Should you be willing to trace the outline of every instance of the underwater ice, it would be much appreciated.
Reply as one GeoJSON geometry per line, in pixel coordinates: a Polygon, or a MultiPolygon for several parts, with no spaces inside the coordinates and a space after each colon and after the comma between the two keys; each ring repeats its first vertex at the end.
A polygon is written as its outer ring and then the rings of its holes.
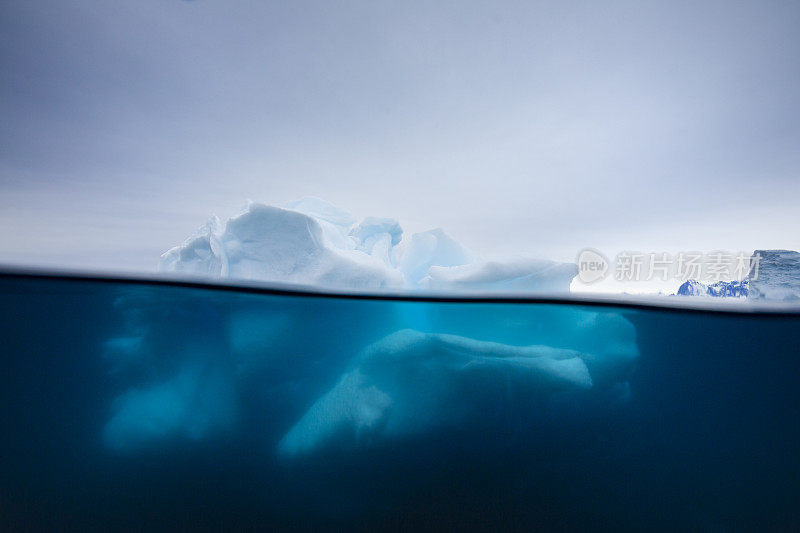
{"type": "Polygon", "coordinates": [[[473,291],[503,291],[568,292],[571,280],[577,273],[576,265],[540,259],[518,258],[507,261],[487,261],[470,252],[440,228],[415,234],[404,240],[401,225],[394,219],[367,217],[360,222],[347,211],[315,198],[303,198],[282,208],[252,203],[240,214],[223,223],[215,216],[182,244],[167,251],[161,258],[160,270],[200,276],[256,280],[348,289],[417,289],[473,291]]]}
{"type": "Polygon", "coordinates": [[[408,437],[479,427],[488,431],[498,430],[511,417],[523,422],[566,403],[594,406],[625,401],[632,393],[628,383],[638,357],[634,327],[620,312],[579,310],[556,306],[496,305],[486,308],[467,305],[411,302],[326,300],[302,298],[257,298],[228,307],[212,297],[163,300],[134,290],[118,300],[124,321],[120,336],[103,343],[111,377],[119,384],[102,434],[105,444],[116,453],[130,454],[178,443],[203,442],[240,431],[253,432],[241,424],[263,425],[265,454],[271,450],[284,461],[296,461],[330,452],[344,453],[408,437]]]}
{"type": "Polygon", "coordinates": [[[179,371],[178,375],[148,388],[133,388],[115,400],[113,416],[104,428],[104,439],[108,446],[118,451],[127,452],[133,451],[174,438],[187,438],[191,440],[199,440],[210,434],[229,428],[234,423],[236,415],[236,396],[229,376],[216,369],[207,368],[196,362],[187,362],[187,366],[179,371]]]}
{"type": "Polygon", "coordinates": [[[588,389],[593,385],[588,368],[577,351],[543,346],[529,346],[519,347],[443,334],[427,334],[412,330],[402,330],[390,335],[366,348],[333,388],[319,399],[279,443],[278,452],[285,456],[307,455],[327,446],[343,447],[371,441],[380,438],[423,432],[431,428],[456,424],[481,413],[481,396],[487,393],[486,387],[518,388],[525,392],[545,396],[559,390],[588,389]],[[481,391],[478,395],[467,391],[481,391]]]}

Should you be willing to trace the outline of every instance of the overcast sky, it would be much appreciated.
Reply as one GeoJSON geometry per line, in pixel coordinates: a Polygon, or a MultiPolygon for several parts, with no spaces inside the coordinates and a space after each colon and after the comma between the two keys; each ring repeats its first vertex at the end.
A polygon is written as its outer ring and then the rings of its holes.
{"type": "Polygon", "coordinates": [[[644,2],[562,1],[540,2],[282,2],[214,0],[6,0],[0,9],[0,230],[0,263],[15,263],[153,270],[162,251],[184,240],[214,212],[224,218],[235,214],[248,199],[279,205],[306,195],[322,197],[357,214],[397,217],[410,232],[440,226],[483,256],[514,252],[570,260],[587,245],[612,255],[621,250],[663,251],[800,247],[800,2],[644,2]]]}

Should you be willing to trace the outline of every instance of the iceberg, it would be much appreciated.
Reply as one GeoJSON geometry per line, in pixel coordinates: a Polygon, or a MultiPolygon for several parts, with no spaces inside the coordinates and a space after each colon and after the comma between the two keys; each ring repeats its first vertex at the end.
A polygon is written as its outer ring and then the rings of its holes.
{"type": "Polygon", "coordinates": [[[693,279],[688,280],[681,285],[676,294],[683,296],[697,296],[727,298],[746,298],[751,301],[775,301],[800,299],[800,253],[788,250],[755,250],[750,259],[750,271],[747,277],[742,280],[718,281],[712,284],[706,284],[693,279]]]}
{"type": "Polygon", "coordinates": [[[333,388],[319,399],[278,444],[278,453],[283,456],[294,457],[311,454],[327,446],[356,445],[373,441],[381,437],[393,437],[422,432],[435,427],[453,426],[468,417],[474,418],[488,412],[480,407],[481,399],[498,387],[507,395],[510,388],[519,388],[520,392],[544,395],[560,390],[592,388],[592,380],[586,365],[577,351],[546,346],[514,346],[445,334],[428,334],[413,330],[401,330],[367,347],[333,388]],[[474,394],[464,394],[471,389],[474,394]]]}
{"type": "Polygon", "coordinates": [[[224,223],[214,216],[186,241],[163,254],[159,266],[161,271],[206,277],[240,279],[296,284],[327,288],[370,290],[393,289],[452,291],[490,291],[569,292],[569,284],[578,271],[575,264],[521,257],[507,261],[485,260],[468,250],[440,228],[414,234],[406,239],[399,221],[390,218],[368,217],[360,221],[348,212],[317,198],[304,198],[281,207],[251,203],[238,215],[224,223]]]}
{"type": "Polygon", "coordinates": [[[570,280],[579,272],[574,264],[538,259],[517,258],[505,262],[493,261],[478,262],[448,267],[433,265],[428,269],[428,274],[419,284],[429,289],[453,290],[478,288],[485,291],[546,292],[560,286],[564,280],[570,280]]]}
{"type": "MultiPolygon", "coordinates": [[[[158,296],[133,287],[119,297],[116,305],[122,312],[122,332],[102,343],[110,374],[119,384],[102,434],[106,447],[126,455],[157,447],[162,443],[211,440],[269,413],[272,433],[263,436],[280,458],[299,458],[453,428],[495,427],[497,413],[514,412],[540,416],[550,401],[590,393],[621,400],[631,394],[628,380],[638,353],[633,325],[619,313],[494,303],[490,321],[476,307],[425,302],[304,298],[277,295],[267,300],[232,294],[228,303],[180,294],[158,296]]],[[[360,220],[346,211],[316,198],[305,198],[282,207],[251,203],[239,214],[224,222],[214,216],[188,240],[162,255],[161,270],[207,277],[258,280],[322,287],[371,290],[392,289],[451,291],[566,291],[577,270],[576,265],[520,256],[503,261],[481,259],[440,228],[405,236],[398,220],[370,216],[360,220]]]]}
{"type": "Polygon", "coordinates": [[[299,211],[251,203],[242,214],[231,219],[223,226],[213,219],[184,244],[165,253],[160,264],[160,270],[226,278],[249,279],[330,287],[345,287],[363,289],[378,289],[402,284],[402,275],[379,258],[357,249],[354,240],[349,237],[350,220],[338,213],[324,213],[328,217],[312,216],[299,211]]]}
{"type": "Polygon", "coordinates": [[[353,361],[335,385],[318,399],[280,441],[277,447],[278,456],[287,459],[297,459],[328,451],[346,451],[397,438],[464,426],[496,428],[496,418],[504,412],[536,410],[560,394],[577,393],[599,387],[619,401],[626,401],[631,395],[627,377],[638,354],[636,346],[614,332],[594,330],[594,335],[608,336],[605,348],[612,351],[593,354],[572,349],[543,345],[518,346],[449,334],[429,333],[407,329],[393,333],[365,348],[353,361]]]}
{"type": "Polygon", "coordinates": [[[788,250],[756,250],[751,258],[750,289],[749,298],[753,300],[800,300],[800,253],[788,250]]]}
{"type": "Polygon", "coordinates": [[[501,431],[508,416],[535,419],[559,411],[558,405],[614,406],[633,394],[629,384],[639,356],[635,327],[622,313],[601,309],[575,309],[553,304],[455,304],[448,302],[350,299],[244,294],[177,288],[154,293],[146,288],[129,287],[118,296],[115,306],[120,314],[120,328],[101,342],[110,388],[102,436],[103,444],[115,454],[130,455],[198,442],[226,442],[255,424],[270,428],[262,434],[265,452],[274,451],[278,460],[297,460],[451,430],[501,431]]]}
{"type": "Polygon", "coordinates": [[[107,445],[114,451],[128,453],[141,450],[170,439],[187,439],[196,441],[230,428],[236,417],[236,395],[230,377],[216,369],[204,368],[198,365],[187,365],[173,378],[148,388],[132,388],[116,399],[113,406],[114,414],[105,427],[103,436],[107,445]]]}
{"type": "Polygon", "coordinates": [[[436,266],[444,268],[460,266],[474,263],[476,259],[474,255],[441,229],[435,229],[413,235],[400,263],[400,268],[408,284],[414,286],[420,283],[428,274],[431,267],[436,266]]]}
{"type": "Polygon", "coordinates": [[[744,298],[748,296],[749,288],[749,281],[746,277],[744,280],[718,281],[712,284],[708,285],[696,280],[692,279],[685,281],[679,288],[675,295],[684,296],[701,296],[723,298],[744,298]]]}

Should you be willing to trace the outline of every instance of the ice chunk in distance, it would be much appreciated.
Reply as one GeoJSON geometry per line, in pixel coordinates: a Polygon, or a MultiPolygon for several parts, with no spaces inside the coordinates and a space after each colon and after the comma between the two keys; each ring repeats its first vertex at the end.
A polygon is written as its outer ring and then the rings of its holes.
{"type": "Polygon", "coordinates": [[[401,330],[369,346],[359,355],[333,388],[314,403],[278,444],[278,455],[289,458],[307,455],[328,448],[349,447],[382,438],[420,433],[431,428],[458,424],[467,417],[474,418],[487,411],[481,408],[481,402],[499,386],[507,397],[509,386],[526,393],[545,397],[553,392],[592,388],[592,378],[578,351],[543,346],[512,346],[451,335],[424,333],[413,330],[401,330]]]}
{"type": "Polygon", "coordinates": [[[750,287],[748,298],[752,300],[800,300],[800,253],[788,250],[756,250],[751,258],[750,287]]]}

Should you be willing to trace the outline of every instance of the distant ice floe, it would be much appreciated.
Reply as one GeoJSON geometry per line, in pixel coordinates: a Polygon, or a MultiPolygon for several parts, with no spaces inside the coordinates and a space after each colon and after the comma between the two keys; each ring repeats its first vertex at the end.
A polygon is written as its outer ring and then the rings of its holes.
{"type": "Polygon", "coordinates": [[[696,296],[726,298],[747,298],[749,290],[749,280],[745,278],[744,280],[718,281],[712,284],[705,284],[699,281],[692,279],[685,281],[679,288],[676,295],[683,296],[696,296]]]}
{"type": "Polygon", "coordinates": [[[320,287],[369,290],[394,289],[456,291],[569,292],[570,282],[577,273],[576,264],[521,257],[505,261],[487,261],[472,253],[439,228],[415,234],[404,240],[402,226],[395,219],[368,217],[360,221],[346,211],[317,198],[303,198],[282,208],[254,203],[249,204],[242,213],[223,223],[214,216],[190,238],[163,254],[158,268],[163,271],[208,277],[244,279],[307,285],[320,287]]]}
{"type": "Polygon", "coordinates": [[[697,280],[691,279],[683,283],[679,288],[676,295],[681,296],[691,296],[746,299],[750,301],[791,301],[800,299],[800,253],[788,250],[756,250],[751,257],[749,276],[742,280],[718,281],[712,284],[705,284],[697,280]]]}
{"type": "Polygon", "coordinates": [[[751,276],[749,300],[776,300],[793,301],[800,300],[800,252],[787,250],[756,250],[753,255],[760,258],[758,264],[758,276],[751,276]]]}

